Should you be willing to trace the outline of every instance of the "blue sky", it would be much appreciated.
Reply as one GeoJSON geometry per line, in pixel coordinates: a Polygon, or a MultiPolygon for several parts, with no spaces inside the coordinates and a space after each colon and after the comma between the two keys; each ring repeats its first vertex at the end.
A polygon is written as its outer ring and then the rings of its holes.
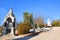
{"type": "Polygon", "coordinates": [[[60,19],[60,0],[0,0],[0,19],[2,19],[1,22],[1,24],[3,24],[4,18],[7,14],[10,8],[12,7],[14,13],[16,17],[17,22],[19,22],[23,21],[23,12],[27,12],[26,11],[33,14],[35,16],[33,17],[42,16],[44,18],[45,22],[46,22],[49,17],[51,21],[55,19],[60,19]]]}

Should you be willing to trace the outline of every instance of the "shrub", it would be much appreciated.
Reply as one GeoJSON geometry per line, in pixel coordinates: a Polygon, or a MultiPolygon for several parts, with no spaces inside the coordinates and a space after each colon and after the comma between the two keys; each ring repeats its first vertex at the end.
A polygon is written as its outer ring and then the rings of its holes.
{"type": "Polygon", "coordinates": [[[0,33],[2,33],[2,27],[0,27],[0,33]]]}
{"type": "Polygon", "coordinates": [[[28,23],[20,23],[22,24],[18,24],[18,34],[24,34],[29,33],[30,28],[31,28],[28,23]]]}
{"type": "Polygon", "coordinates": [[[54,20],[52,23],[53,26],[60,26],[60,20],[54,20]]]}

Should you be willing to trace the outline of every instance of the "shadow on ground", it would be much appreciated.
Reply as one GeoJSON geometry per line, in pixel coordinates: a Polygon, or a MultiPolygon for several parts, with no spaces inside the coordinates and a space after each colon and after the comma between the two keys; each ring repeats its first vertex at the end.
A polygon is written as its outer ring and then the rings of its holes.
{"type": "Polygon", "coordinates": [[[32,33],[32,34],[25,36],[21,38],[13,39],[14,40],[27,40],[38,35],[40,33],[32,33]]]}

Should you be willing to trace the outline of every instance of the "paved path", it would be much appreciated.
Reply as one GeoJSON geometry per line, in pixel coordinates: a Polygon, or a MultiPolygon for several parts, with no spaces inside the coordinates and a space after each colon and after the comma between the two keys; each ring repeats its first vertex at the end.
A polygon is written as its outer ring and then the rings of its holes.
{"type": "Polygon", "coordinates": [[[52,30],[48,31],[50,32],[45,32],[40,34],[37,36],[30,39],[28,40],[60,40],[60,27],[53,27],[52,30]]]}
{"type": "Polygon", "coordinates": [[[52,30],[51,30],[47,32],[43,32],[38,34],[39,35],[35,34],[34,36],[34,34],[23,36],[24,35],[20,36],[22,35],[18,36],[6,35],[7,36],[0,37],[0,40],[8,40],[9,39],[14,40],[12,39],[19,40],[60,40],[60,27],[53,27],[52,30]]]}

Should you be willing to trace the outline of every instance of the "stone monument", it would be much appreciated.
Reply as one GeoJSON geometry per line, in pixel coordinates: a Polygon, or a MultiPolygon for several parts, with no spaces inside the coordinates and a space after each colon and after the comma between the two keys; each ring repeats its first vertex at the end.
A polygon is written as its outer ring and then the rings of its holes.
{"type": "Polygon", "coordinates": [[[40,28],[38,24],[37,23],[37,28],[36,32],[40,32],[40,28]]]}
{"type": "Polygon", "coordinates": [[[47,22],[47,26],[52,26],[51,23],[50,19],[48,18],[47,22]]]}
{"type": "Polygon", "coordinates": [[[4,21],[4,25],[3,29],[4,27],[3,34],[8,34],[9,33],[13,35],[15,34],[15,23],[16,19],[14,13],[13,15],[13,11],[11,7],[8,13],[6,17],[5,15],[4,21]]]}

